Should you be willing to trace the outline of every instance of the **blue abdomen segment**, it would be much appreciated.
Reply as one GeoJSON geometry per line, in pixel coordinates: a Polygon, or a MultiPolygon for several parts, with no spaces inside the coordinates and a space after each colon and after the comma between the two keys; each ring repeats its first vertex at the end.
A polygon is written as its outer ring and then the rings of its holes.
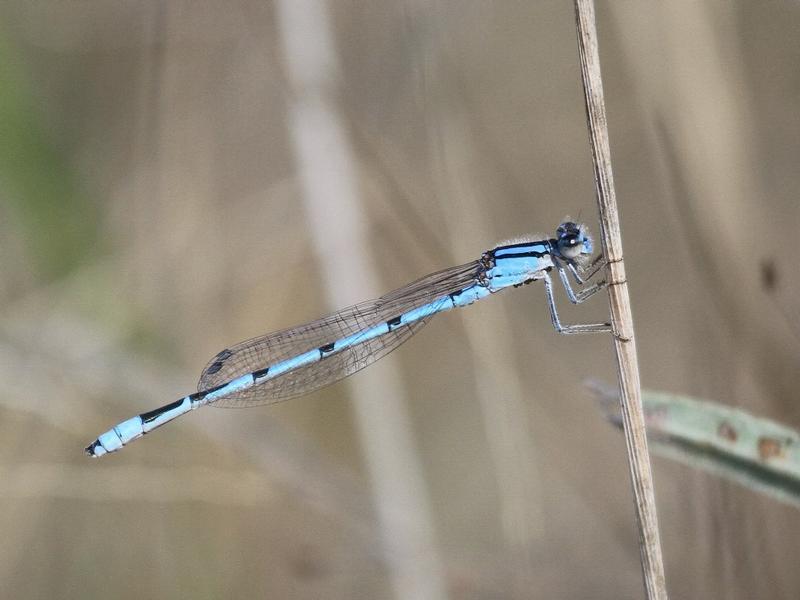
{"type": "Polygon", "coordinates": [[[427,304],[420,306],[400,315],[402,324],[407,325],[426,318],[440,312],[453,308],[453,301],[448,295],[437,299],[427,304]]]}
{"type": "Polygon", "coordinates": [[[240,376],[216,387],[204,390],[181,399],[173,403],[124,421],[103,434],[86,449],[87,454],[97,457],[119,450],[132,441],[160,426],[196,408],[242,392],[265,380],[272,379],[323,360],[329,355],[341,352],[392,332],[397,328],[406,327],[439,313],[471,304],[491,294],[493,290],[482,284],[472,284],[459,291],[440,296],[429,302],[400,313],[384,322],[378,323],[319,347],[302,352],[292,357],[240,376]]]}
{"type": "Polygon", "coordinates": [[[398,315],[391,319],[335,341],[332,346],[331,352],[337,352],[368,341],[389,333],[399,327],[411,324],[440,312],[448,310],[455,307],[450,296],[442,296],[430,302],[398,315]]]}
{"type": "Polygon", "coordinates": [[[94,457],[98,457],[108,453],[120,450],[123,446],[162,425],[197,407],[194,396],[188,396],[184,398],[155,410],[131,418],[121,423],[99,436],[97,440],[86,448],[86,453],[94,457]]]}
{"type": "Polygon", "coordinates": [[[208,403],[235,392],[241,391],[253,385],[254,378],[252,373],[247,374],[239,377],[221,386],[203,394],[202,403],[204,404],[208,403]]]}
{"type": "Polygon", "coordinates": [[[481,299],[490,295],[491,291],[486,287],[482,285],[474,285],[459,292],[449,295],[454,307],[462,307],[467,306],[481,299]]]}

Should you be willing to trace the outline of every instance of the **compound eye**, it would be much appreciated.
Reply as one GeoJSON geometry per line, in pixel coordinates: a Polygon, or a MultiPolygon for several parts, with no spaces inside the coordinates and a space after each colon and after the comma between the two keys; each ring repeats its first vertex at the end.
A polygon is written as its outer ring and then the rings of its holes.
{"type": "Polygon", "coordinates": [[[562,237],[566,235],[578,235],[580,232],[580,228],[575,222],[568,221],[560,224],[557,230],[557,237],[562,237]]]}
{"type": "Polygon", "coordinates": [[[581,237],[573,233],[568,233],[559,237],[558,242],[558,248],[560,253],[564,258],[571,259],[577,258],[581,253],[583,249],[583,241],[581,237]]]}

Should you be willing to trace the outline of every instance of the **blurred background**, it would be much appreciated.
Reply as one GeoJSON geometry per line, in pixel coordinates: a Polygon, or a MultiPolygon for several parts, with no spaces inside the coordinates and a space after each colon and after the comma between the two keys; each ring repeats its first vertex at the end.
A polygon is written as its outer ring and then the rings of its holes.
{"type": "MultiPolygon", "coordinates": [[[[245,411],[203,409],[100,461],[83,456],[84,446],[113,424],[191,393],[207,359],[236,341],[303,322],[386,292],[430,272],[472,260],[498,242],[526,234],[550,235],[566,214],[597,227],[592,173],[571,2],[277,0],[204,3],[172,2],[5,2],[0,10],[0,527],[2,598],[400,598],[462,599],[643,597],[638,548],[623,437],[601,415],[582,383],[588,378],[616,382],[610,338],[558,336],[551,327],[541,286],[533,285],[437,318],[410,342],[365,372],[299,400],[245,411]]],[[[795,259],[800,184],[800,3],[599,2],[598,27],[615,175],[644,386],[713,400],[799,427],[800,278],[795,259]]],[[[796,509],[662,458],[653,462],[668,588],[673,598],[797,598],[800,594],[800,517],[796,509]]],[[[561,303],[566,322],[602,321],[608,308],[603,294],[578,309],[561,303]]]]}

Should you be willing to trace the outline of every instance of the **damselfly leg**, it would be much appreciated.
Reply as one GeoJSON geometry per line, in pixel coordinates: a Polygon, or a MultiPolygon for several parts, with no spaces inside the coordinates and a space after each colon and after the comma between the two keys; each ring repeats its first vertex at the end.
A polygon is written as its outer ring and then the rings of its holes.
{"type": "MultiPolygon", "coordinates": [[[[577,334],[588,333],[607,332],[612,330],[610,323],[581,324],[567,325],[561,324],[556,307],[554,297],[552,286],[552,281],[548,273],[544,273],[543,278],[547,300],[553,326],[559,334],[577,334]]],[[[604,284],[598,284],[584,291],[590,292],[589,296],[597,292],[604,284]]],[[[566,281],[566,276],[562,269],[558,269],[563,281],[566,281]]],[[[571,291],[568,282],[565,283],[567,289],[571,291]]],[[[586,300],[584,296],[580,301],[586,300]]],[[[573,294],[576,299],[578,298],[573,294]]]]}
{"type": "Polygon", "coordinates": [[[603,255],[601,254],[594,258],[588,266],[584,267],[577,267],[572,263],[567,263],[567,267],[570,271],[578,284],[584,284],[608,264],[603,255]]]}
{"type": "Polygon", "coordinates": [[[601,281],[593,285],[578,292],[574,292],[570,284],[566,271],[562,265],[558,264],[556,266],[562,283],[570,302],[574,304],[580,304],[600,290],[605,287],[606,283],[605,281],[601,281]]]}

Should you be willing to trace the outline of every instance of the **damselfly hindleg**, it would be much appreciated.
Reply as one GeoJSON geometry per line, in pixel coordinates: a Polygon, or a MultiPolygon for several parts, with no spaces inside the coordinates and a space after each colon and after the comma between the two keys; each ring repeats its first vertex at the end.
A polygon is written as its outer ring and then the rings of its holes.
{"type": "MultiPolygon", "coordinates": [[[[552,324],[558,333],[565,334],[575,334],[604,332],[611,331],[611,327],[610,323],[579,324],[569,325],[562,325],[559,318],[555,303],[552,287],[552,281],[548,273],[544,273],[543,278],[547,300],[550,312],[552,324]]],[[[591,291],[593,295],[601,286],[591,291]]]]}

